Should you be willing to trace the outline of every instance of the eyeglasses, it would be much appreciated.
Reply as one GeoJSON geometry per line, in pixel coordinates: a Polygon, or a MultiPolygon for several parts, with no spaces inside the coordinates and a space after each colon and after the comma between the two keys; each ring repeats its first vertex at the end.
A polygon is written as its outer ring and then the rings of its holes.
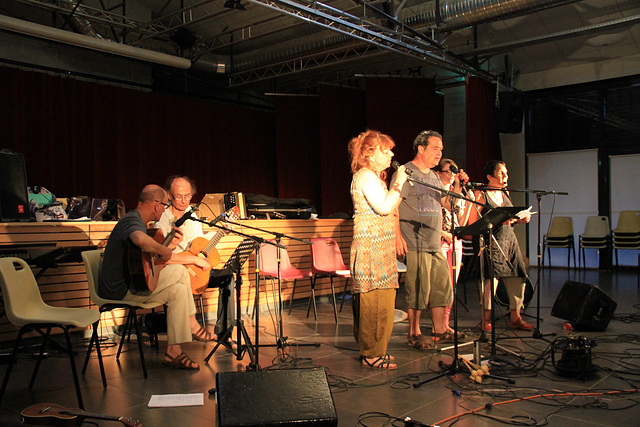
{"type": "Polygon", "coordinates": [[[170,203],[165,203],[158,200],[156,200],[154,201],[166,207],[169,207],[170,205],[170,203]]]}
{"type": "Polygon", "coordinates": [[[187,201],[191,200],[192,196],[192,194],[187,194],[185,195],[173,195],[172,198],[176,200],[182,200],[187,201]]]}
{"type": "Polygon", "coordinates": [[[441,171],[441,172],[446,174],[449,175],[454,175],[454,172],[450,171],[451,170],[447,170],[445,171],[441,171]]]}

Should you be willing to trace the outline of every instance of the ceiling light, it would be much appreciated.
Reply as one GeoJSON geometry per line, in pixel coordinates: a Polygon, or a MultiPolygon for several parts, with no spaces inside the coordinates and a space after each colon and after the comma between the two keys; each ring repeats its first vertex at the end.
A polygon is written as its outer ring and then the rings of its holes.
{"type": "Polygon", "coordinates": [[[597,36],[590,38],[585,41],[586,44],[595,47],[604,47],[616,44],[626,39],[626,34],[622,33],[615,33],[611,34],[605,34],[597,36]]]}
{"type": "Polygon", "coordinates": [[[245,11],[246,10],[245,6],[242,5],[239,0],[228,0],[224,3],[224,7],[233,9],[245,11]]]}

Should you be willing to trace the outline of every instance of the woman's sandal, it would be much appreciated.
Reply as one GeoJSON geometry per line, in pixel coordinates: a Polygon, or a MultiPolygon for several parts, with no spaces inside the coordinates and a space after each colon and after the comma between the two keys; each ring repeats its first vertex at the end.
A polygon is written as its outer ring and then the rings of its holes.
{"type": "Polygon", "coordinates": [[[379,369],[383,369],[392,370],[397,369],[397,365],[390,363],[390,355],[385,355],[384,357],[380,357],[376,358],[373,362],[368,361],[364,356],[362,359],[362,366],[367,367],[379,369]]]}
{"type": "Polygon", "coordinates": [[[188,370],[198,370],[201,368],[183,352],[174,358],[165,352],[165,359],[163,363],[174,368],[188,370]]]}
{"type": "Polygon", "coordinates": [[[200,326],[198,330],[194,333],[192,331],[192,338],[197,341],[206,342],[214,341],[218,338],[215,335],[205,329],[201,326],[200,326]]]}
{"type": "Polygon", "coordinates": [[[423,350],[430,350],[434,348],[431,342],[424,335],[420,334],[421,335],[408,335],[407,340],[408,345],[415,348],[423,350]]]}

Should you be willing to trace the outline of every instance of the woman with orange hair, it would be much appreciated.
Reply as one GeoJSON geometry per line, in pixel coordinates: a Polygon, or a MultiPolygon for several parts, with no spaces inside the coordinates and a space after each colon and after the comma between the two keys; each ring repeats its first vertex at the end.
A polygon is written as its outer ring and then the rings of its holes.
{"type": "Polygon", "coordinates": [[[350,255],[350,268],[352,281],[354,328],[354,335],[359,347],[360,357],[363,366],[382,369],[395,369],[394,358],[387,354],[387,346],[392,333],[395,307],[395,299],[398,280],[395,246],[395,230],[393,213],[401,200],[400,193],[407,177],[402,165],[398,170],[396,180],[389,191],[385,181],[393,155],[392,148],[396,145],[390,137],[375,130],[369,130],[350,140],[349,147],[353,177],[350,190],[354,206],[354,232],[350,255]]]}

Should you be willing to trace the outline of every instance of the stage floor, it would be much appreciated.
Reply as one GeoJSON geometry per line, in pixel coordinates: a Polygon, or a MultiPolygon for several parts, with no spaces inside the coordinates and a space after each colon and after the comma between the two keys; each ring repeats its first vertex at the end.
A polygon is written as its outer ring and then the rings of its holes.
{"type": "MultiPolygon", "coordinates": [[[[488,342],[481,346],[482,356],[496,356],[501,362],[490,366],[490,373],[515,381],[486,379],[480,384],[472,383],[468,372],[441,376],[441,363],[451,364],[455,350],[423,351],[407,346],[407,321],[395,324],[388,351],[396,358],[398,369],[390,371],[361,367],[353,334],[349,299],[335,324],[332,307],[327,298],[319,299],[317,321],[306,317],[306,301],[296,301],[291,315],[284,314],[283,329],[287,344],[284,357],[279,357],[275,346],[258,348],[261,369],[322,367],[326,370],[340,426],[402,426],[405,416],[425,425],[460,426],[480,426],[497,424],[567,426],[635,426],[640,413],[640,393],[626,391],[636,389],[640,380],[639,294],[635,268],[618,272],[591,270],[543,269],[540,290],[540,329],[545,334],[556,334],[539,339],[530,332],[510,330],[502,316],[498,314],[496,352],[488,342]],[[619,304],[614,317],[605,332],[572,332],[596,345],[590,350],[595,371],[587,380],[557,375],[552,359],[562,360],[563,354],[559,339],[566,344],[564,320],[550,316],[551,309],[566,280],[596,285],[619,304]],[[315,343],[319,346],[296,346],[315,343]]],[[[213,344],[192,342],[183,347],[201,366],[200,371],[173,370],[162,365],[163,352],[148,348],[144,351],[150,376],[144,380],[133,337],[118,365],[115,359],[118,336],[105,336],[104,360],[109,388],[103,389],[94,351],[86,376],[80,378],[86,412],[137,419],[146,426],[216,426],[216,399],[207,392],[216,386],[216,372],[243,371],[250,362],[247,354],[241,361],[224,348],[219,348],[206,365],[203,360],[213,348],[213,344]],[[147,406],[151,395],[203,392],[204,406],[152,409],[147,406]]],[[[27,389],[37,347],[23,348],[1,405],[0,424],[19,419],[17,413],[33,404],[48,402],[71,408],[78,407],[68,361],[64,354],[55,352],[43,362],[33,391],[27,389]]],[[[458,305],[458,328],[477,338],[480,312],[476,287],[469,283],[467,287],[467,311],[462,304],[458,305]]],[[[260,315],[259,345],[275,344],[275,320],[266,308],[260,315]]],[[[77,335],[75,346],[78,352],[76,363],[81,369],[87,342],[77,335]]],[[[238,402],[237,407],[249,412],[274,411],[248,402],[238,402]]],[[[255,341],[254,321],[246,314],[244,320],[253,345],[255,341]]],[[[527,316],[536,316],[538,295],[534,295],[526,311],[527,316]]],[[[573,355],[584,356],[586,352],[569,350],[565,360],[573,368],[573,355]]],[[[471,357],[473,344],[459,347],[459,354],[471,357]]],[[[396,301],[399,309],[406,307],[402,288],[396,301]]],[[[113,421],[87,420],[84,424],[113,425],[113,421]]],[[[431,319],[423,315],[423,332],[430,330],[431,319]]],[[[11,351],[10,343],[3,343],[2,354],[11,351]]],[[[166,336],[160,335],[160,347],[166,346],[166,336]]],[[[536,270],[532,269],[532,282],[537,280],[536,270]]],[[[459,290],[459,301],[464,302],[464,293],[459,290]]],[[[532,317],[526,317],[530,323],[537,323],[532,317]]],[[[6,368],[4,364],[0,369],[3,376],[6,368]]]]}

